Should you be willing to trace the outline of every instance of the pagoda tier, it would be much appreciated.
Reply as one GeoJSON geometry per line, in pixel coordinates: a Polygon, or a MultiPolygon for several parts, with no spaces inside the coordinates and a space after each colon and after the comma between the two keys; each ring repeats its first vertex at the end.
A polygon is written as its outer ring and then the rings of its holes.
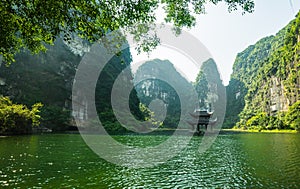
{"type": "Polygon", "coordinates": [[[204,117],[211,117],[213,114],[213,112],[210,112],[206,110],[196,110],[192,113],[190,113],[191,116],[195,118],[204,117]]]}
{"type": "Polygon", "coordinates": [[[209,119],[208,121],[199,121],[198,119],[198,122],[194,121],[189,121],[191,120],[185,121],[192,126],[199,125],[215,125],[217,122],[217,118],[213,120],[209,119]]]}

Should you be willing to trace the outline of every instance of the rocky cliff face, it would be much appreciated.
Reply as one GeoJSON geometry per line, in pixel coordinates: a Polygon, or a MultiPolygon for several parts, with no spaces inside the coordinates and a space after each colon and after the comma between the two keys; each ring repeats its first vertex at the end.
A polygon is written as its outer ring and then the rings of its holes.
{"type": "MultiPolygon", "coordinates": [[[[72,110],[72,87],[77,67],[79,64],[85,52],[89,50],[89,46],[81,41],[74,42],[67,45],[61,39],[57,39],[54,46],[48,46],[47,52],[34,55],[25,50],[20,53],[15,57],[16,62],[7,67],[2,64],[0,71],[0,94],[4,96],[8,96],[15,102],[24,104],[30,106],[37,102],[42,102],[44,105],[42,112],[43,120],[42,122],[44,126],[49,127],[55,130],[64,130],[70,123],[71,110],[73,112],[73,116],[77,116],[85,120],[88,117],[87,112],[88,103],[77,109],[72,110]]],[[[120,129],[120,125],[118,125],[111,109],[110,100],[110,91],[114,82],[117,77],[131,62],[129,49],[125,49],[120,56],[115,56],[108,63],[99,77],[99,81],[95,93],[97,110],[104,122],[109,122],[108,130],[116,130],[120,129]]],[[[143,119],[143,115],[139,109],[139,101],[134,91],[129,100],[132,112],[138,119],[143,119]]],[[[131,73],[126,74],[131,76],[131,73]]]]}
{"type": "MultiPolygon", "coordinates": [[[[134,78],[134,82],[137,94],[142,103],[148,107],[153,100],[161,100],[165,105],[167,112],[163,125],[166,127],[177,127],[180,117],[182,113],[181,104],[181,100],[187,99],[186,96],[190,95],[191,91],[192,84],[187,81],[175,68],[172,63],[167,60],[163,60],[155,59],[155,60],[147,62],[140,66],[137,71],[134,78]],[[181,97],[179,92],[185,92],[185,97],[181,97]]],[[[192,106],[195,104],[191,104],[191,107],[189,111],[193,111],[194,107],[192,106]]]]}
{"type": "Polygon", "coordinates": [[[220,118],[225,116],[224,115],[220,115],[224,113],[225,104],[226,100],[226,93],[225,88],[221,79],[221,77],[216,64],[214,60],[213,59],[209,59],[203,63],[201,67],[201,71],[203,71],[208,82],[208,88],[207,99],[207,103],[211,104],[212,108],[215,112],[215,114],[219,114],[219,119],[222,119],[220,118]]]}
{"type": "Polygon", "coordinates": [[[265,115],[266,119],[271,121],[266,121],[265,128],[277,128],[290,127],[284,124],[284,114],[286,114],[291,106],[300,100],[300,93],[299,89],[300,79],[300,45],[299,41],[300,19],[300,13],[296,18],[274,36],[267,37],[250,46],[245,50],[237,55],[234,65],[230,83],[227,87],[227,91],[228,101],[227,99],[226,127],[231,127],[235,125],[246,129],[254,125],[252,121],[259,115],[265,115]],[[280,125],[276,122],[282,122],[280,125]]]}
{"type": "Polygon", "coordinates": [[[225,93],[225,89],[219,74],[216,64],[212,58],[203,63],[197,78],[199,81],[189,82],[178,72],[171,62],[164,60],[155,59],[155,60],[147,62],[141,66],[140,66],[135,75],[134,81],[138,96],[142,103],[143,103],[148,107],[152,100],[158,99],[164,102],[167,110],[166,118],[163,123],[165,127],[176,127],[180,118],[180,117],[186,120],[192,119],[189,113],[192,113],[195,109],[199,108],[200,103],[199,101],[201,98],[206,106],[201,108],[209,108],[215,112],[214,116],[223,121],[224,114],[225,100],[226,96],[225,93]],[[186,110],[182,111],[181,103],[185,103],[187,106],[186,110]],[[197,96],[192,96],[192,92],[194,89],[197,96]],[[200,74],[202,79],[199,79],[199,75],[200,74]],[[198,86],[198,92],[197,89],[197,84],[198,86]]]}
{"type": "Polygon", "coordinates": [[[16,102],[30,105],[38,101],[40,101],[47,105],[48,104],[56,105],[61,107],[70,108],[69,102],[71,95],[71,88],[77,65],[78,65],[82,57],[72,53],[66,45],[59,38],[53,46],[48,46],[48,51],[45,53],[41,53],[37,55],[32,55],[26,50],[16,55],[16,62],[7,67],[5,65],[1,65],[0,76],[2,82],[0,89],[0,93],[5,96],[9,96],[16,102]]]}

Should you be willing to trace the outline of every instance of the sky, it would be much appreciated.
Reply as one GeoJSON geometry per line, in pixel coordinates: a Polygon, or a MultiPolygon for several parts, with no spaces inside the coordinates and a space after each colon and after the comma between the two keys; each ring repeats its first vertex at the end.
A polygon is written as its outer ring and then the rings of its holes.
{"type": "MultiPolygon", "coordinates": [[[[252,45],[262,38],[270,35],[274,35],[281,29],[287,25],[295,16],[300,9],[300,0],[255,0],[255,7],[253,13],[247,13],[243,15],[241,10],[230,12],[229,14],[226,3],[220,3],[216,5],[210,4],[206,6],[206,14],[197,16],[197,23],[195,27],[186,31],[197,38],[207,49],[211,56],[216,62],[224,84],[227,85],[230,79],[230,75],[232,72],[232,68],[236,55],[246,49],[250,45],[252,45]]],[[[133,73],[138,68],[134,65],[139,65],[143,63],[136,63],[156,58],[165,59],[169,59],[174,65],[178,71],[190,81],[194,81],[198,71],[193,65],[189,59],[179,52],[174,52],[174,49],[169,49],[166,47],[159,47],[151,53],[150,56],[136,55],[136,53],[132,51],[133,59],[133,73]]]]}
{"type": "Polygon", "coordinates": [[[189,31],[194,35],[206,46],[216,62],[218,66],[219,71],[221,74],[224,84],[228,84],[232,72],[232,68],[236,55],[244,50],[250,45],[255,44],[260,39],[267,36],[276,34],[281,29],[286,26],[289,22],[295,18],[295,16],[300,9],[300,0],[255,0],[255,8],[253,13],[249,13],[242,15],[241,11],[237,11],[229,13],[224,2],[217,5],[206,6],[206,14],[198,16],[196,27],[189,31]]]}

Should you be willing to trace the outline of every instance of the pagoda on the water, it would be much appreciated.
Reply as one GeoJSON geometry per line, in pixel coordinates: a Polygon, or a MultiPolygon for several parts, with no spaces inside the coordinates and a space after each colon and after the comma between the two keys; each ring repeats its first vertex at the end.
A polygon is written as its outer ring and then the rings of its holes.
{"type": "Polygon", "coordinates": [[[210,129],[210,131],[212,131],[212,127],[217,123],[217,118],[213,120],[211,118],[214,112],[209,109],[207,109],[201,108],[203,109],[197,108],[199,109],[195,109],[193,113],[190,113],[190,114],[194,119],[191,121],[187,121],[192,127],[193,131],[195,131],[195,126],[196,128],[196,132],[199,134],[208,130],[208,125],[211,126],[210,129]]]}

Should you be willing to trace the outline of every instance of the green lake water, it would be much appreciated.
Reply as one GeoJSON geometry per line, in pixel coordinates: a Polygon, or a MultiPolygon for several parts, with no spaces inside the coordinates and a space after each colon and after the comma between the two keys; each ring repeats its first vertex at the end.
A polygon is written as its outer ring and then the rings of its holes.
{"type": "MultiPolygon", "coordinates": [[[[80,135],[74,134],[64,134],[0,137],[0,188],[117,188],[300,188],[300,134],[280,134],[244,133],[242,134],[224,134],[219,136],[210,149],[203,154],[199,154],[197,150],[201,141],[201,137],[193,137],[187,148],[175,157],[165,163],[155,167],[135,169],[118,166],[101,159],[85,144],[80,135]]],[[[168,135],[150,136],[124,135],[126,136],[115,136],[120,142],[133,144],[146,145],[156,144],[167,139],[168,135]]]]}

